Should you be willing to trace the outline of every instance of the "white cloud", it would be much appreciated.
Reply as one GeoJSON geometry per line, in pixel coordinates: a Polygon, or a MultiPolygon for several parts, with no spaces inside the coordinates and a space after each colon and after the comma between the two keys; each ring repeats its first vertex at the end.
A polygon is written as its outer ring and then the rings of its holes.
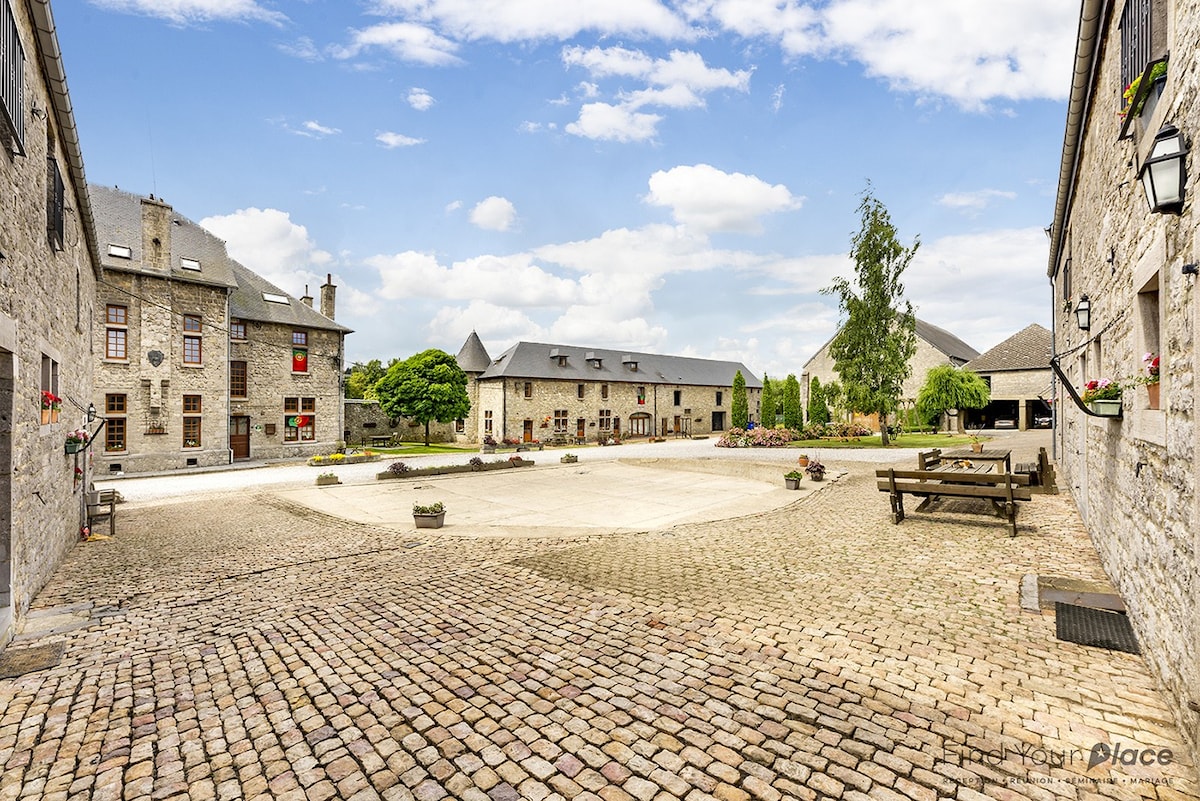
{"type": "Polygon", "coordinates": [[[606,103],[598,102],[586,104],[581,108],[578,120],[567,125],[566,132],[586,138],[624,142],[646,141],[654,138],[657,131],[657,124],[663,119],[659,115],[637,112],[625,106],[614,106],[606,103]]]}
{"type": "Polygon", "coordinates": [[[512,42],[545,39],[567,40],[587,31],[603,36],[632,35],[638,37],[676,39],[693,35],[684,21],[659,0],[624,0],[604,2],[564,2],[558,0],[393,0],[380,0],[373,5],[376,13],[420,20],[458,39],[512,42]]]}
{"type": "Polygon", "coordinates": [[[430,342],[464,342],[473,330],[486,342],[493,357],[518,341],[536,341],[547,339],[545,330],[524,313],[516,309],[496,305],[488,301],[475,299],[465,306],[445,306],[434,314],[429,324],[430,342]]]}
{"type": "Polygon", "coordinates": [[[1015,192],[991,189],[985,189],[972,192],[948,193],[941,196],[938,200],[938,204],[954,209],[960,209],[970,211],[977,211],[985,209],[995,200],[1014,200],[1017,196],[1015,192]]]}
{"type": "Polygon", "coordinates": [[[432,107],[436,102],[432,96],[427,90],[418,87],[414,87],[410,89],[406,99],[410,106],[416,110],[421,111],[425,111],[432,107]]]}
{"type": "Polygon", "coordinates": [[[226,241],[228,253],[231,257],[291,294],[300,296],[306,283],[313,289],[324,281],[324,272],[332,266],[334,256],[320,248],[311,240],[305,226],[292,222],[289,213],[275,209],[246,208],[238,210],[230,214],[208,217],[201,220],[200,225],[226,241]]]}
{"type": "Polygon", "coordinates": [[[799,208],[804,200],[796,197],[782,184],[771,185],[754,176],[737,173],[727,173],[706,164],[678,166],[666,171],[655,172],[649,179],[649,192],[644,201],[653,205],[670,207],[675,221],[703,232],[725,231],[755,233],[762,231],[760,217],[765,214],[781,212],[799,208]]]}
{"type": "Polygon", "coordinates": [[[424,144],[426,139],[416,138],[393,132],[383,132],[376,135],[376,140],[382,144],[385,148],[392,149],[400,147],[409,147],[424,144]]]}
{"type": "Polygon", "coordinates": [[[772,101],[771,106],[773,111],[777,113],[781,110],[786,89],[785,84],[778,84],[772,93],[772,101]]]}
{"type": "Polygon", "coordinates": [[[324,57],[320,50],[310,37],[305,36],[298,39],[292,43],[281,43],[276,45],[277,49],[286,54],[310,62],[317,62],[322,61],[324,57]]]}
{"type": "Polygon", "coordinates": [[[491,196],[477,203],[470,213],[469,218],[472,223],[481,229],[499,231],[509,231],[517,217],[515,206],[507,198],[491,196]]]}
{"type": "Polygon", "coordinates": [[[524,308],[549,307],[561,308],[574,302],[582,295],[577,282],[559,277],[537,265],[532,256],[525,254],[506,256],[481,256],[444,266],[431,254],[407,251],[399,254],[374,256],[366,260],[366,264],[378,271],[381,280],[380,295],[386,299],[435,298],[454,300],[469,300],[482,297],[497,305],[509,305],[524,308]]]}
{"type": "Polygon", "coordinates": [[[747,252],[712,249],[706,237],[685,227],[656,224],[634,229],[622,228],[609,230],[591,239],[542,246],[533,250],[534,256],[582,273],[603,276],[619,275],[622,282],[638,280],[656,280],[665,274],[707,270],[718,267],[748,268],[761,264],[763,257],[747,252]]]}
{"type": "Polygon", "coordinates": [[[317,138],[324,138],[324,137],[341,133],[340,129],[322,125],[314,120],[304,121],[302,126],[303,130],[297,132],[317,138]]]}
{"type": "Polygon", "coordinates": [[[204,24],[210,22],[265,22],[277,26],[289,21],[285,14],[266,8],[255,0],[89,0],[94,5],[104,9],[159,18],[177,25],[204,24]]]}
{"type": "Polygon", "coordinates": [[[456,200],[447,204],[444,209],[446,213],[451,213],[460,209],[463,207],[463,202],[460,200],[456,200]]]}
{"type": "Polygon", "coordinates": [[[334,50],[334,55],[341,59],[349,59],[376,48],[381,48],[400,60],[435,66],[444,66],[462,63],[455,51],[459,48],[456,43],[423,26],[404,22],[389,22],[354,31],[350,43],[334,50]]]}

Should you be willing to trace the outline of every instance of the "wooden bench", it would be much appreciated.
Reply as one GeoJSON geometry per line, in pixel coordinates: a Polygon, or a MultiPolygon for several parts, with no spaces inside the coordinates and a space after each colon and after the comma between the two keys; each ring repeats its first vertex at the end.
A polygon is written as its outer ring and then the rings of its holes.
{"type": "Polygon", "coordinates": [[[903,496],[907,494],[924,498],[917,511],[922,511],[933,501],[941,497],[978,498],[988,500],[1008,522],[1012,536],[1016,536],[1017,501],[1027,501],[1031,499],[1028,476],[988,472],[962,472],[950,468],[942,469],[907,470],[881,469],[876,471],[878,490],[890,493],[893,523],[898,524],[905,518],[903,496]]]}
{"type": "Polygon", "coordinates": [[[94,523],[107,517],[109,523],[110,535],[115,536],[116,489],[104,489],[95,492],[95,502],[88,502],[86,506],[87,526],[94,531],[94,523]]]}
{"type": "Polygon", "coordinates": [[[1027,475],[1030,479],[1031,491],[1042,494],[1058,494],[1055,469],[1050,462],[1046,450],[1043,446],[1039,451],[1036,463],[1018,463],[1014,468],[1014,473],[1027,475]]]}

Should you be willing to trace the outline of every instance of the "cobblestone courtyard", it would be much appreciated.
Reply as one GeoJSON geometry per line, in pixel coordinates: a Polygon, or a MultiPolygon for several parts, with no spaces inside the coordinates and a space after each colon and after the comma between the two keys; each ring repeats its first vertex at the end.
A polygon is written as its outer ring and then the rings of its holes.
{"type": "Polygon", "coordinates": [[[781,509],[735,519],[640,532],[581,531],[572,535],[457,537],[451,532],[390,531],[311,512],[267,490],[123,510],[116,540],[77,547],[36,601],[41,619],[58,625],[18,639],[12,649],[62,640],[65,658],[55,667],[0,682],[0,798],[291,798],[668,800],[673,799],[1196,798],[1195,771],[1141,658],[1057,641],[1053,617],[1020,610],[1019,582],[1027,572],[1102,580],[1098,562],[1068,496],[1038,496],[1022,508],[1020,537],[1010,539],[1001,521],[968,512],[916,515],[895,527],[867,465],[858,465],[838,484],[781,509]],[[1174,751],[1169,764],[1087,766],[1095,743],[1174,751]]]}

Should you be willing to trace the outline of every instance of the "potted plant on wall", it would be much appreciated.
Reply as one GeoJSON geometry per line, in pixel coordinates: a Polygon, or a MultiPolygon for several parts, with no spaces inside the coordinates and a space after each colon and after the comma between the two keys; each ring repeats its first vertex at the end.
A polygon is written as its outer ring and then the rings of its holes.
{"type": "Polygon", "coordinates": [[[1122,388],[1119,383],[1110,379],[1104,378],[1087,382],[1081,400],[1096,414],[1101,416],[1116,417],[1121,415],[1122,388]]]}
{"type": "Polygon", "coordinates": [[[439,501],[432,504],[424,505],[414,503],[413,508],[414,523],[417,528],[428,528],[437,529],[443,526],[445,514],[445,508],[443,503],[439,501]]]}
{"type": "Polygon", "coordinates": [[[1160,357],[1153,353],[1146,353],[1143,359],[1145,374],[1139,378],[1139,382],[1146,385],[1149,403],[1148,408],[1156,410],[1160,408],[1160,357]]]}
{"type": "Polygon", "coordinates": [[[495,453],[497,442],[491,434],[487,434],[482,441],[481,452],[486,453],[495,453]]]}
{"type": "Polygon", "coordinates": [[[73,454],[81,452],[86,446],[89,439],[88,431],[82,429],[78,429],[67,433],[64,448],[66,454],[73,454]]]}
{"type": "Polygon", "coordinates": [[[41,422],[43,425],[58,421],[61,407],[61,398],[46,390],[41,391],[41,422]]]}

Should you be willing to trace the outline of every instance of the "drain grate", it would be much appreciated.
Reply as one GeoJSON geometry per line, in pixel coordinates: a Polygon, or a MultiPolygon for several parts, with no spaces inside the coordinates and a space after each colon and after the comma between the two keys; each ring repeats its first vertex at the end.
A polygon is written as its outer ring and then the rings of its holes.
{"type": "Polygon", "coordinates": [[[65,643],[59,642],[50,644],[16,649],[10,648],[0,653],[0,679],[17,677],[27,673],[45,669],[56,666],[62,659],[65,643]]]}
{"type": "Polygon", "coordinates": [[[1127,616],[1117,612],[1074,605],[1061,602],[1055,602],[1057,639],[1084,645],[1140,655],[1140,648],[1127,616]]]}

